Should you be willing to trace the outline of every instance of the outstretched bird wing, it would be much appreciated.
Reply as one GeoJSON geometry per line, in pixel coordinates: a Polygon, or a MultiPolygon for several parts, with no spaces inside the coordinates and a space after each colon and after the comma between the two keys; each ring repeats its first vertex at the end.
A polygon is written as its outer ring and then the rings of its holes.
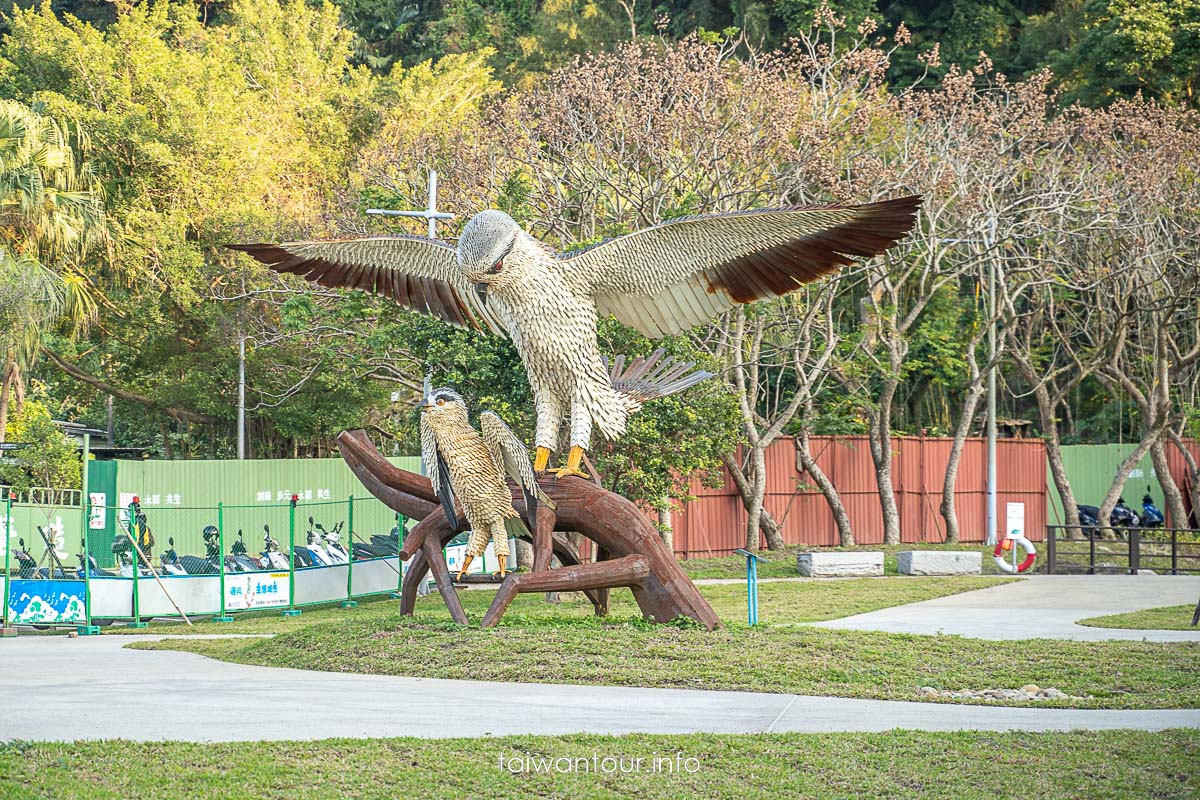
{"type": "Polygon", "coordinates": [[[483,412],[480,416],[481,435],[490,452],[497,469],[520,485],[524,494],[529,522],[531,528],[536,525],[536,508],[539,500],[553,509],[558,507],[539,487],[525,446],[499,416],[492,412],[483,412]]]}
{"type": "Polygon", "coordinates": [[[400,304],[431,315],[458,326],[504,334],[504,330],[492,312],[480,301],[457,265],[455,247],[438,240],[409,236],[394,236],[336,241],[225,245],[231,249],[246,252],[276,272],[296,274],[323,286],[362,290],[388,297],[400,304]]]}
{"type": "Polygon", "coordinates": [[[423,462],[434,492],[441,504],[446,518],[452,530],[457,529],[460,524],[455,511],[455,500],[447,463],[439,450],[432,430],[422,417],[420,427],[423,462]]]}
{"type": "Polygon", "coordinates": [[[861,205],[830,205],[746,211],[673,220],[557,257],[563,273],[574,292],[593,297],[600,314],[609,314],[652,338],[681,333],[739,304],[779,296],[859,258],[874,256],[889,248],[912,228],[922,198],[914,196],[861,205]]]}

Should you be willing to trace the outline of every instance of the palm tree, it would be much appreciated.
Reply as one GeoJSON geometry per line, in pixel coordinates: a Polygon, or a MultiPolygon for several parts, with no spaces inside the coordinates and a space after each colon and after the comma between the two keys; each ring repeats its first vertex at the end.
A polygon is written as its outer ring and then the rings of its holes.
{"type": "Polygon", "coordinates": [[[18,406],[23,396],[24,376],[48,325],[63,319],[76,334],[95,317],[96,303],[79,269],[80,260],[108,237],[101,187],[89,164],[78,156],[86,148],[86,139],[80,131],[13,100],[0,100],[0,443],[4,440],[9,410],[15,396],[18,406]]]}

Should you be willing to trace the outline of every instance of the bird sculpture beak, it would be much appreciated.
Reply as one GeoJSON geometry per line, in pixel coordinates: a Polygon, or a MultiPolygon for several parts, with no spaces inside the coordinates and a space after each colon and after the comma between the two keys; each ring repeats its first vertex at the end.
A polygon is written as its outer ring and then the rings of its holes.
{"type": "Polygon", "coordinates": [[[486,283],[475,283],[474,287],[481,303],[486,303],[488,287],[486,283]]]}

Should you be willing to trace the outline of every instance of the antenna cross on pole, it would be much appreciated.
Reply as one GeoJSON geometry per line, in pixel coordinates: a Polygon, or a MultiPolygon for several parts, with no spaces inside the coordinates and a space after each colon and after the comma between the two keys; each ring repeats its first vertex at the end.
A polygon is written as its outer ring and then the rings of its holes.
{"type": "Polygon", "coordinates": [[[425,219],[428,223],[428,238],[437,239],[436,226],[437,220],[449,220],[455,216],[450,213],[437,211],[436,205],[437,199],[437,172],[432,170],[429,173],[428,186],[428,206],[425,210],[417,211],[405,211],[385,209],[367,209],[366,213],[371,215],[390,216],[399,216],[425,219]]]}

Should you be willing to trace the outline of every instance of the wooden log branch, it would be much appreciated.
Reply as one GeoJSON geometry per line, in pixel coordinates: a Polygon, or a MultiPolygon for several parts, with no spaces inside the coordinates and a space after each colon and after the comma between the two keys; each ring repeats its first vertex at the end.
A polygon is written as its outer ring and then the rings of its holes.
{"type": "Polygon", "coordinates": [[[650,560],[644,555],[630,555],[609,561],[561,568],[541,573],[514,574],[505,579],[483,619],[482,628],[495,626],[518,593],[525,592],[598,590],[606,592],[612,586],[632,586],[640,584],[651,575],[650,560]]]}
{"type": "MultiPolygon", "coordinates": [[[[631,501],[581,478],[541,476],[538,485],[558,506],[553,520],[539,512],[534,528],[535,572],[510,575],[500,589],[506,596],[526,591],[541,591],[542,581],[529,580],[536,575],[554,581],[560,576],[568,583],[557,591],[586,590],[600,614],[607,609],[607,589],[628,585],[645,617],[664,623],[681,616],[690,617],[711,630],[719,624],[716,614],[675,560],[648,519],[631,501]],[[578,556],[559,532],[574,531],[593,541],[608,561],[578,566],[578,556]],[[566,566],[550,570],[545,532],[550,529],[551,552],[566,566]],[[589,567],[585,572],[573,571],[577,566],[589,567]]],[[[424,553],[419,578],[423,578],[426,567],[432,571],[443,597],[457,622],[461,610],[440,548],[462,528],[450,530],[427,478],[397,468],[380,455],[363,431],[343,432],[338,438],[342,456],[369,491],[394,510],[421,521],[407,537],[400,553],[403,559],[424,553]],[[447,581],[437,577],[444,569],[447,581]]],[[[514,508],[527,517],[522,493],[518,486],[510,484],[514,508]]],[[[409,593],[407,576],[402,596],[415,602],[415,583],[409,593]]],[[[414,562],[409,573],[410,577],[420,562],[414,562]]],[[[411,602],[401,605],[411,613],[411,602]]],[[[490,620],[494,625],[502,610],[490,620]]]]}

